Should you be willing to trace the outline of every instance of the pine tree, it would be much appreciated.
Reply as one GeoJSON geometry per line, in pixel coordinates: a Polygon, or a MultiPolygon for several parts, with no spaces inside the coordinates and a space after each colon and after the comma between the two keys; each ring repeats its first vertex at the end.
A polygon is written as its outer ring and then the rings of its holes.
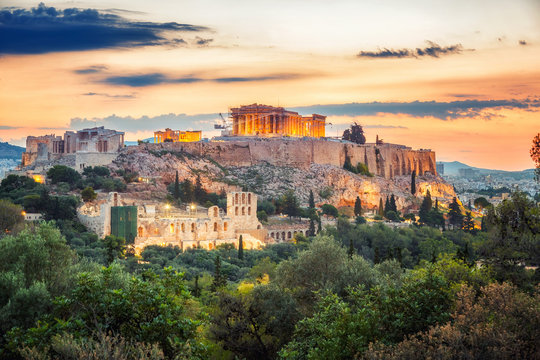
{"type": "Polygon", "coordinates": [[[244,258],[243,240],[243,236],[241,235],[240,234],[238,245],[238,259],[243,260],[244,258]]]}
{"type": "Polygon", "coordinates": [[[383,217],[384,215],[384,210],[382,197],[381,196],[379,203],[379,207],[378,211],[380,216],[383,217]]]}
{"type": "Polygon", "coordinates": [[[353,259],[352,258],[355,252],[354,243],[353,245],[353,240],[351,237],[349,240],[349,248],[348,253],[349,259],[353,259]]]}
{"type": "Polygon", "coordinates": [[[178,171],[176,171],[175,183],[174,188],[174,192],[173,196],[175,200],[179,200],[180,198],[180,189],[179,178],[178,171]]]}
{"type": "Polygon", "coordinates": [[[361,200],[358,195],[355,201],[354,210],[354,215],[357,216],[357,217],[362,215],[362,209],[361,200]]]}
{"type": "Polygon", "coordinates": [[[416,183],[415,185],[416,172],[417,171],[413,170],[411,176],[411,191],[412,195],[415,195],[416,193],[416,183]]]}
{"type": "Polygon", "coordinates": [[[307,236],[314,236],[316,235],[315,228],[314,220],[312,219],[310,219],[310,221],[308,233],[309,235],[307,236]]]}
{"type": "Polygon", "coordinates": [[[314,209],[315,207],[314,195],[312,190],[310,190],[309,197],[309,207],[310,209],[314,209]]]}
{"type": "Polygon", "coordinates": [[[215,259],[214,266],[215,264],[214,278],[211,286],[211,290],[214,292],[218,290],[220,288],[226,286],[227,282],[227,280],[225,276],[221,273],[221,262],[220,257],[218,254],[215,259]]]}
{"type": "Polygon", "coordinates": [[[474,221],[472,218],[471,212],[467,212],[466,215],[463,220],[462,228],[464,231],[471,232],[474,230],[474,221]]]}

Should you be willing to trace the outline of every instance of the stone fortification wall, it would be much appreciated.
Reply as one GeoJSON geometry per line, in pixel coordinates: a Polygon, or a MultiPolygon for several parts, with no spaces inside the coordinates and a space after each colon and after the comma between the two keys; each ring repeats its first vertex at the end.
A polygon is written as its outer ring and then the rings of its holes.
{"type": "Polygon", "coordinates": [[[348,142],[344,142],[319,139],[244,139],[217,142],[176,143],[146,144],[149,149],[155,150],[166,149],[176,151],[184,151],[195,155],[210,157],[221,164],[228,166],[249,166],[261,163],[269,163],[273,165],[306,169],[312,164],[343,166],[346,156],[350,156],[353,166],[360,162],[367,165],[371,173],[387,178],[392,178],[399,175],[410,175],[414,169],[419,176],[428,173],[436,174],[435,152],[428,150],[415,150],[401,145],[389,144],[369,144],[359,145],[348,142]]]}
{"type": "Polygon", "coordinates": [[[103,166],[111,164],[115,160],[119,153],[88,152],[77,152],[75,155],[75,170],[79,171],[83,171],[85,167],[92,166],[103,166]]]}

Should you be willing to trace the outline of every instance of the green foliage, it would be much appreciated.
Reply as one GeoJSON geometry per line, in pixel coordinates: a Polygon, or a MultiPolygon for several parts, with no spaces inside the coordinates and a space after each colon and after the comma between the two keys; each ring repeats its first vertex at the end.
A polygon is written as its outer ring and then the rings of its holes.
{"type": "Polygon", "coordinates": [[[81,176],[78,172],[71,168],[63,165],[56,165],[48,170],[47,175],[48,180],[53,184],[59,183],[60,182],[64,182],[69,184],[73,186],[80,180],[81,180],[81,176]]]}
{"type": "Polygon", "coordinates": [[[536,178],[540,183],[540,133],[538,133],[533,139],[533,144],[530,150],[530,155],[532,159],[535,163],[536,169],[536,178]]]}
{"type": "Polygon", "coordinates": [[[314,209],[315,207],[315,202],[314,197],[313,190],[310,189],[309,196],[309,198],[308,205],[310,209],[314,209]]]}
{"type": "Polygon", "coordinates": [[[323,204],[321,208],[323,213],[323,214],[337,218],[339,214],[337,208],[330,204],[323,204]]]}
{"type": "Polygon", "coordinates": [[[258,200],[257,209],[258,213],[260,211],[264,211],[267,215],[271,215],[275,214],[276,210],[276,208],[274,204],[271,201],[267,200],[258,200]]]}
{"type": "Polygon", "coordinates": [[[420,208],[419,213],[420,222],[426,224],[430,222],[429,216],[430,212],[431,211],[433,206],[430,192],[428,189],[420,208]]]}
{"type": "Polygon", "coordinates": [[[491,205],[490,204],[488,200],[484,197],[479,197],[474,200],[474,206],[477,208],[484,209],[491,205]]]}
{"type": "Polygon", "coordinates": [[[257,211],[257,216],[258,220],[262,222],[266,222],[268,221],[268,217],[267,213],[263,210],[259,211],[257,211]]]}
{"type": "Polygon", "coordinates": [[[220,255],[215,256],[214,267],[214,277],[211,288],[214,292],[226,286],[227,284],[227,279],[226,275],[222,274],[221,269],[221,259],[220,255]]]}
{"type": "Polygon", "coordinates": [[[90,167],[92,166],[88,167],[83,168],[83,175],[88,177],[88,176],[109,177],[110,175],[110,170],[106,167],[102,166],[98,166],[90,167]]]}
{"type": "Polygon", "coordinates": [[[475,225],[475,224],[470,211],[468,211],[465,216],[462,223],[462,229],[467,232],[471,232],[474,231],[475,225]]]}
{"type": "Polygon", "coordinates": [[[414,169],[411,174],[411,194],[414,196],[416,193],[416,172],[414,169]]]}
{"type": "Polygon", "coordinates": [[[112,235],[107,235],[103,240],[104,245],[106,250],[107,258],[107,264],[110,265],[114,260],[118,258],[120,259],[125,257],[126,251],[126,241],[123,237],[119,237],[112,235]]]}
{"type": "Polygon", "coordinates": [[[37,194],[41,186],[32,179],[28,177],[24,176],[13,175],[9,175],[1,181],[0,186],[0,199],[8,199],[17,204],[22,204],[22,198],[27,195],[33,194],[37,194]]]}
{"type": "Polygon", "coordinates": [[[86,187],[85,189],[81,191],[81,196],[84,202],[87,202],[95,200],[97,197],[97,195],[92,187],[86,187]]]}
{"type": "Polygon", "coordinates": [[[448,214],[449,218],[449,223],[458,229],[462,227],[463,217],[461,210],[456,198],[454,197],[452,202],[449,206],[449,210],[448,214]]]}
{"type": "Polygon", "coordinates": [[[300,209],[299,205],[298,200],[295,195],[293,190],[287,190],[278,200],[278,209],[281,213],[286,214],[292,217],[300,215],[300,209]]]}
{"type": "Polygon", "coordinates": [[[0,238],[5,234],[20,230],[24,224],[24,217],[22,214],[22,208],[19,206],[14,204],[7,200],[0,200],[0,238]]]}
{"type": "Polygon", "coordinates": [[[357,217],[362,215],[362,207],[361,200],[359,196],[357,196],[355,201],[354,208],[354,215],[357,217]]]}
{"type": "Polygon", "coordinates": [[[195,200],[195,196],[193,184],[191,182],[187,177],[182,183],[182,189],[180,197],[181,201],[185,203],[191,203],[195,200]]]}
{"type": "Polygon", "coordinates": [[[244,258],[244,249],[243,236],[241,235],[239,236],[238,249],[238,258],[239,260],[243,260],[244,258]]]}
{"type": "Polygon", "coordinates": [[[331,187],[327,186],[319,191],[319,196],[323,199],[329,199],[333,194],[333,190],[331,187]]]}
{"type": "Polygon", "coordinates": [[[349,129],[347,129],[343,132],[342,139],[345,140],[353,142],[357,144],[365,144],[366,140],[363,129],[361,125],[354,122],[349,129]]]}
{"type": "Polygon", "coordinates": [[[178,170],[176,172],[175,179],[173,195],[174,199],[178,201],[180,198],[180,185],[179,181],[178,170]]]}

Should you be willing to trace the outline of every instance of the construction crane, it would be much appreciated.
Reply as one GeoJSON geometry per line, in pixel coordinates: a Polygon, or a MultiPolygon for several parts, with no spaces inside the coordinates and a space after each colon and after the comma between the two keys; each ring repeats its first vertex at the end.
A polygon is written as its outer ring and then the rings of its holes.
{"type": "Polygon", "coordinates": [[[229,127],[228,121],[226,120],[222,114],[223,113],[219,113],[219,114],[221,121],[219,120],[218,119],[214,125],[214,129],[219,129],[224,130],[228,128],[226,127],[229,127]]]}

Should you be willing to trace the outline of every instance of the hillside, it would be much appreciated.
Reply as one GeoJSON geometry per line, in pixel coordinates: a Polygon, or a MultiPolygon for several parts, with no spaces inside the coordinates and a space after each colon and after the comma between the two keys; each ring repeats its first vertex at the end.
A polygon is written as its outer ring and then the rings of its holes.
{"type": "Polygon", "coordinates": [[[22,156],[22,154],[25,150],[25,148],[7,143],[8,142],[0,142],[0,158],[3,159],[7,159],[20,160],[22,156]]]}
{"type": "Polygon", "coordinates": [[[477,170],[482,174],[489,175],[487,174],[496,175],[501,175],[514,177],[521,178],[534,178],[534,169],[528,169],[521,171],[509,171],[493,169],[489,169],[470,166],[464,163],[458,161],[448,162],[441,161],[436,163],[440,163],[444,164],[444,175],[450,175],[457,176],[459,169],[463,169],[468,168],[472,169],[477,170]]]}
{"type": "MultiPolygon", "coordinates": [[[[397,198],[397,204],[400,209],[418,206],[418,199],[410,195],[410,175],[397,176],[392,179],[376,176],[371,177],[354,174],[335,165],[313,163],[307,167],[283,166],[266,163],[249,164],[233,166],[224,166],[208,156],[203,157],[180,151],[166,150],[155,151],[144,146],[125,148],[112,166],[118,168],[127,168],[138,172],[140,176],[151,179],[150,183],[137,185],[131,190],[138,198],[166,198],[166,185],[174,181],[176,170],[181,180],[188,178],[193,181],[199,176],[204,187],[209,191],[215,192],[228,191],[237,191],[243,188],[256,193],[265,198],[275,198],[280,196],[286,191],[292,188],[302,204],[307,204],[310,189],[314,192],[316,203],[328,203],[338,206],[353,205],[356,197],[360,197],[365,208],[373,208],[378,206],[380,197],[385,198],[393,193],[397,198]]],[[[455,196],[452,187],[439,177],[429,174],[417,177],[417,189],[420,194],[429,188],[433,197],[439,198],[443,204],[455,196]]]]}

